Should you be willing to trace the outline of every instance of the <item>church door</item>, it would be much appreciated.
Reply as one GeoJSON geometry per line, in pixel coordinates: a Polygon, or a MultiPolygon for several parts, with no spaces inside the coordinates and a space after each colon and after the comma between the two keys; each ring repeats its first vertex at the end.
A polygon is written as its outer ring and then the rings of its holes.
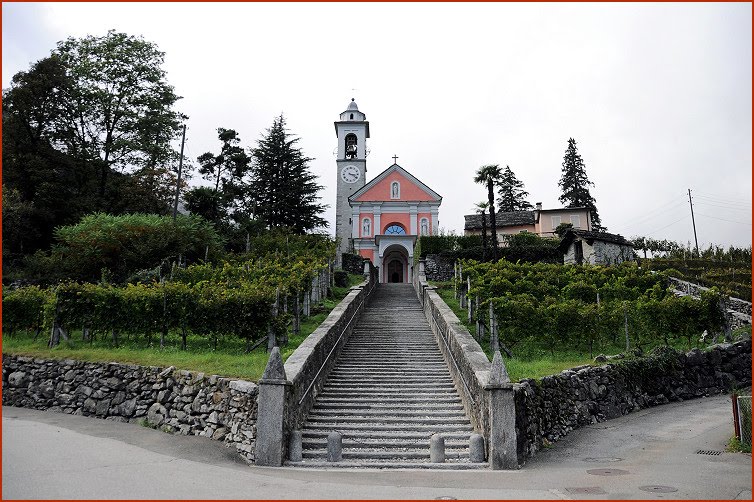
{"type": "Polygon", "coordinates": [[[403,265],[401,261],[397,260],[394,260],[389,263],[388,268],[388,282],[395,283],[399,283],[403,282],[403,265]]]}

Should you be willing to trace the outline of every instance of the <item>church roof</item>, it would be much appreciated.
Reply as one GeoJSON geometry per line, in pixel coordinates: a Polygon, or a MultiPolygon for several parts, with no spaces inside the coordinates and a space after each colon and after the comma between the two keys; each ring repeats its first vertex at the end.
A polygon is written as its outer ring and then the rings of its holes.
{"type": "Polygon", "coordinates": [[[354,98],[352,98],[352,99],[348,106],[347,110],[350,111],[358,111],[358,107],[356,103],[354,98]]]}
{"type": "Polygon", "coordinates": [[[419,188],[425,192],[433,199],[439,202],[442,200],[442,197],[410,173],[396,163],[395,163],[367,183],[361,188],[352,194],[348,199],[350,201],[354,201],[363,195],[392,173],[397,172],[405,177],[419,188]]]}
{"type": "MultiPolygon", "coordinates": [[[[534,211],[513,211],[511,212],[497,212],[495,215],[496,227],[516,226],[527,225],[535,225],[534,211]]],[[[464,230],[482,229],[482,218],[480,214],[464,215],[465,223],[464,230]]],[[[488,214],[486,213],[487,227],[490,227],[488,214]]]]}

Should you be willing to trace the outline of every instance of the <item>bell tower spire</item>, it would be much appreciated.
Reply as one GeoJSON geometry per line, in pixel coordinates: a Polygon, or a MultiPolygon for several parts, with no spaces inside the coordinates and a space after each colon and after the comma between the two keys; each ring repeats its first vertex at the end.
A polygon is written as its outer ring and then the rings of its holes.
{"type": "Polygon", "coordinates": [[[366,141],[369,136],[369,123],[366,119],[366,115],[360,111],[353,97],[346,110],[341,113],[338,121],[334,123],[338,142],[336,163],[337,174],[336,223],[335,236],[341,240],[337,252],[337,265],[342,265],[342,252],[349,252],[352,248],[352,231],[354,220],[358,223],[359,215],[353,215],[348,201],[348,197],[365,185],[367,147],[366,141]]]}

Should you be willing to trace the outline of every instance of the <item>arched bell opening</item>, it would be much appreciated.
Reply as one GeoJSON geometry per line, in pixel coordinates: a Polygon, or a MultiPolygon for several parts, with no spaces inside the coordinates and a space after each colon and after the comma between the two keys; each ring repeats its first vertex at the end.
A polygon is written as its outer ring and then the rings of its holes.
{"type": "Polygon", "coordinates": [[[357,143],[357,136],[354,134],[347,134],[345,138],[345,159],[356,159],[358,150],[357,143]]]}

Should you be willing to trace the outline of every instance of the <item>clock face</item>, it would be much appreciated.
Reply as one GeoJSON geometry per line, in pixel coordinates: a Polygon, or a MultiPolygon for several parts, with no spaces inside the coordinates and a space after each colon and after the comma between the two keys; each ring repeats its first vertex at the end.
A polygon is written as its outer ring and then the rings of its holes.
{"type": "Polygon", "coordinates": [[[341,178],[347,183],[353,183],[357,182],[360,178],[361,174],[359,170],[356,166],[352,165],[346,165],[341,171],[341,178]]]}

